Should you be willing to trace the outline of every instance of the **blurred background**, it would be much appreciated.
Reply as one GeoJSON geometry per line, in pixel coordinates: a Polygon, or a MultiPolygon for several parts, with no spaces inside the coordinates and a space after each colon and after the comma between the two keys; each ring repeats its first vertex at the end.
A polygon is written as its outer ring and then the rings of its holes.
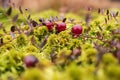
{"type": "Polygon", "coordinates": [[[21,6],[24,8],[27,8],[35,11],[39,11],[47,9],[53,9],[64,12],[68,11],[72,11],[75,12],[75,11],[91,6],[89,7],[102,8],[108,8],[115,7],[120,8],[120,0],[0,0],[0,5],[4,7],[7,5],[18,7],[21,6]],[[10,2],[10,4],[7,3],[10,2]]]}

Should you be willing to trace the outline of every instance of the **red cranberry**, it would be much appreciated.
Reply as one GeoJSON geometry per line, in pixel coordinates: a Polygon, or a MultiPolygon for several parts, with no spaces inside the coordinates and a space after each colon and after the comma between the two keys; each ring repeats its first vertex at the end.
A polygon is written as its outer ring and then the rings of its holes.
{"type": "Polygon", "coordinates": [[[56,27],[56,31],[59,32],[66,30],[66,24],[63,22],[59,23],[58,23],[56,27]]]}
{"type": "Polygon", "coordinates": [[[47,27],[49,31],[53,29],[54,25],[54,23],[52,22],[47,21],[45,24],[47,27]]]}
{"type": "Polygon", "coordinates": [[[29,55],[24,58],[24,63],[26,67],[30,68],[31,67],[35,67],[35,66],[38,61],[39,60],[35,57],[31,55],[29,55]]]}
{"type": "Polygon", "coordinates": [[[78,37],[82,32],[82,27],[78,25],[75,25],[73,26],[71,31],[74,37],[78,37]]]}

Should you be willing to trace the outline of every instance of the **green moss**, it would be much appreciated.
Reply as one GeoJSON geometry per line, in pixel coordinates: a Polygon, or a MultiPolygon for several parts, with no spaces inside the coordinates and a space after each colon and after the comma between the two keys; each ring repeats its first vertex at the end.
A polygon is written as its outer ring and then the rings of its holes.
{"type": "Polygon", "coordinates": [[[61,44],[59,43],[60,37],[55,34],[51,34],[49,37],[47,42],[48,46],[49,46],[57,47],[61,44]]]}
{"type": "Polygon", "coordinates": [[[6,43],[12,40],[12,37],[9,35],[7,35],[3,37],[4,41],[4,43],[6,43]]]}
{"type": "MultiPolygon", "coordinates": [[[[119,34],[111,34],[112,32],[110,31],[117,31],[119,26],[120,26],[120,23],[116,23],[114,18],[110,18],[110,19],[107,24],[106,24],[104,20],[107,16],[106,15],[98,14],[96,10],[93,10],[91,13],[90,29],[87,33],[88,28],[86,27],[86,23],[83,17],[85,16],[80,16],[73,13],[69,13],[65,14],[67,18],[66,22],[67,28],[66,30],[59,33],[55,33],[55,28],[57,23],[62,21],[55,21],[55,24],[53,32],[49,32],[46,26],[42,26],[34,27],[33,33],[29,35],[21,34],[15,34],[16,38],[12,39],[10,34],[5,34],[1,27],[0,33],[0,37],[3,38],[3,44],[0,44],[0,80],[119,80],[120,78],[120,66],[117,58],[115,58],[112,54],[117,52],[111,52],[117,50],[116,45],[118,48],[119,44],[120,43],[116,43],[120,36],[119,34]],[[28,68],[24,66],[24,57],[29,54],[30,55],[34,55],[39,61],[39,62],[36,67],[32,68],[28,68]],[[109,52],[109,49],[111,53],[105,53],[102,58],[100,64],[96,67],[95,63],[96,65],[97,54],[99,51],[93,47],[95,47],[94,43],[98,44],[99,45],[103,45],[109,52]],[[81,34],[79,38],[74,38],[72,34],[71,35],[71,30],[72,26],[78,24],[80,24],[83,28],[83,34],[81,34]],[[34,36],[34,40],[35,44],[39,46],[40,44],[44,39],[44,38],[47,34],[48,36],[47,42],[45,45],[42,49],[37,48],[32,44],[31,40],[34,36]],[[81,48],[81,55],[76,59],[72,61],[70,57],[76,57],[71,53],[73,49],[79,48],[77,47],[81,48]],[[103,41],[96,38],[97,36],[97,32],[101,32],[100,33],[103,38],[103,41]],[[68,20],[68,18],[75,19],[77,19],[73,23],[68,20]],[[51,62],[51,58],[55,58],[55,62],[51,62]],[[114,40],[116,44],[112,41],[110,43],[108,42],[113,39],[116,39],[114,40]],[[50,56],[50,53],[55,53],[55,55],[50,56]],[[53,48],[55,48],[55,52],[51,52],[53,48]],[[110,45],[114,47],[112,51],[110,45]],[[101,26],[102,30],[98,27],[99,26],[101,26]],[[107,42],[103,42],[107,40],[109,41],[107,42]],[[115,46],[112,45],[114,44],[115,46]]],[[[4,10],[0,8],[0,23],[3,23],[3,28],[4,26],[7,31],[7,33],[9,33],[10,27],[13,25],[20,26],[22,30],[28,30],[29,28],[27,24],[26,25],[26,20],[25,18],[29,15],[27,14],[31,14],[31,19],[37,21],[38,21],[39,17],[45,19],[50,17],[51,16],[58,16],[59,19],[60,17],[58,12],[53,10],[44,11],[40,11],[42,12],[36,14],[32,14],[26,11],[25,10],[23,15],[19,14],[18,10],[13,9],[12,13],[10,16],[6,16],[6,12],[8,8],[4,10]],[[19,17],[18,21],[14,22],[11,21],[12,19],[18,13],[19,17]]],[[[119,13],[117,18],[119,22],[120,19],[118,17],[120,16],[119,13]]],[[[41,25],[40,21],[38,23],[41,25]]],[[[17,31],[14,32],[17,33],[17,31]]]]}
{"type": "Polygon", "coordinates": [[[86,43],[82,45],[82,49],[85,50],[93,47],[92,46],[92,45],[88,43],[86,43]]]}
{"type": "Polygon", "coordinates": [[[20,47],[24,46],[28,44],[27,39],[27,37],[23,34],[21,34],[17,37],[16,42],[18,47],[20,47]]]}
{"type": "MultiPolygon", "coordinates": [[[[1,62],[0,67],[0,72],[3,76],[4,75],[9,72],[10,72],[15,75],[21,74],[24,70],[23,63],[22,64],[23,55],[22,54],[17,52],[18,51],[13,50],[9,50],[11,51],[7,52],[0,56],[0,64],[1,62]]],[[[6,76],[7,78],[7,75],[6,76]]]]}
{"type": "Polygon", "coordinates": [[[119,63],[118,62],[118,60],[111,54],[113,53],[107,53],[105,54],[104,54],[102,59],[102,63],[106,65],[115,64],[119,63]]]}
{"type": "Polygon", "coordinates": [[[24,25],[26,26],[22,26],[24,30],[28,30],[29,29],[28,25],[24,25]]]}
{"type": "Polygon", "coordinates": [[[30,69],[28,70],[27,70],[23,73],[22,78],[22,80],[44,80],[43,72],[41,70],[37,69],[30,69]]]}
{"type": "Polygon", "coordinates": [[[71,66],[67,69],[66,73],[70,78],[70,80],[81,80],[82,78],[82,72],[80,68],[77,66],[73,65],[71,66]]]}
{"type": "Polygon", "coordinates": [[[94,56],[94,58],[97,53],[97,50],[93,48],[89,48],[85,50],[85,52],[89,58],[89,56],[94,56]]]}
{"type": "Polygon", "coordinates": [[[27,53],[32,52],[37,52],[39,50],[34,46],[30,45],[26,47],[25,46],[25,50],[24,48],[25,52],[29,52],[27,53]]]}
{"type": "Polygon", "coordinates": [[[72,49],[76,48],[81,47],[81,43],[82,44],[80,40],[76,39],[71,39],[69,43],[68,44],[68,48],[72,50],[72,49]]]}
{"type": "Polygon", "coordinates": [[[120,76],[120,70],[119,66],[115,65],[111,65],[110,67],[109,65],[105,71],[106,76],[107,74],[108,80],[119,80],[120,78],[119,74],[120,76]]]}
{"type": "Polygon", "coordinates": [[[4,46],[0,47],[0,53],[3,53],[12,49],[14,49],[14,47],[10,44],[5,44],[4,46]]]}
{"type": "Polygon", "coordinates": [[[36,37],[39,37],[37,38],[41,41],[42,38],[44,38],[44,36],[48,34],[48,30],[46,26],[42,26],[37,28],[36,28],[33,33],[36,37]]]}

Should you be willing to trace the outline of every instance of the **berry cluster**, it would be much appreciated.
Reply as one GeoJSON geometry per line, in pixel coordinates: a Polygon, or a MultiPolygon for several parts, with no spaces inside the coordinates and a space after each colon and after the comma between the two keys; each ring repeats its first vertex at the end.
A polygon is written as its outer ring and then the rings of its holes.
{"type": "MultiPolygon", "coordinates": [[[[67,29],[66,24],[64,18],[63,21],[58,23],[55,23],[51,21],[47,21],[43,24],[48,28],[49,31],[53,30],[54,26],[55,27],[55,31],[58,33],[62,31],[65,31],[67,29]]],[[[71,32],[74,37],[79,37],[80,35],[81,33],[82,35],[82,27],[79,25],[78,24],[74,25],[71,29],[71,32]]]]}

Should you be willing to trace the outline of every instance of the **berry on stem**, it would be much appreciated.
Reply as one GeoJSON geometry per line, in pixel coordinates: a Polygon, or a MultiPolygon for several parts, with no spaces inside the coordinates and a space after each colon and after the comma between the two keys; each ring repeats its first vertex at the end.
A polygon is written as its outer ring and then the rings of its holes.
{"type": "Polygon", "coordinates": [[[45,24],[47,27],[49,31],[53,29],[54,25],[54,23],[52,22],[47,21],[45,24]]]}
{"type": "Polygon", "coordinates": [[[24,63],[27,68],[34,67],[35,67],[35,66],[38,61],[39,60],[35,57],[31,55],[29,55],[24,58],[24,63]]]}
{"type": "Polygon", "coordinates": [[[72,33],[74,37],[78,37],[82,32],[82,27],[79,25],[74,25],[71,30],[72,33]]]}
{"type": "Polygon", "coordinates": [[[58,23],[56,27],[56,31],[59,32],[66,30],[66,24],[63,22],[59,23],[58,23]]]}

